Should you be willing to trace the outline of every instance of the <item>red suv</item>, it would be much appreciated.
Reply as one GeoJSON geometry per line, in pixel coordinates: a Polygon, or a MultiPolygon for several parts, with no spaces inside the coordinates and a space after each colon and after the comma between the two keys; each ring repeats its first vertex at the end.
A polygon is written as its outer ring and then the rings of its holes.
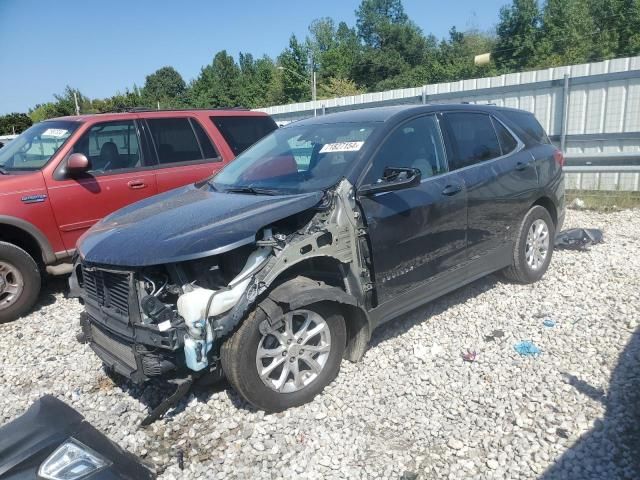
{"type": "Polygon", "coordinates": [[[75,249],[77,238],[96,222],[113,211],[144,198],[209,177],[251,144],[277,128],[275,122],[264,113],[234,109],[230,110],[136,111],[120,113],[64,117],[37,123],[0,150],[0,323],[15,319],[30,309],[37,299],[44,270],[55,273],[70,271],[66,266],[75,249]]]}

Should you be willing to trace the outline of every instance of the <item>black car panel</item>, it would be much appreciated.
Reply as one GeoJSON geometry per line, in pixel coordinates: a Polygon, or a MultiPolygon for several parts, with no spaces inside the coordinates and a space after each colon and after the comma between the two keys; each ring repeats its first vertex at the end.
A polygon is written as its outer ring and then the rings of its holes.
{"type": "Polygon", "coordinates": [[[45,395],[36,401],[23,415],[0,427],[0,478],[7,480],[30,479],[40,478],[38,471],[42,464],[59,446],[72,439],[90,448],[108,461],[110,465],[84,478],[95,480],[140,480],[156,478],[156,474],[134,456],[121,448],[97,430],[78,412],[53,396],[45,395]]]}

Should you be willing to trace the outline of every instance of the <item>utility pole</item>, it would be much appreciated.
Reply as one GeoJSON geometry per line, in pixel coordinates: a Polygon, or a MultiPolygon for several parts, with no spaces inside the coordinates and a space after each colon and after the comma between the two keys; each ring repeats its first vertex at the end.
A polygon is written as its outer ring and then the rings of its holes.
{"type": "Polygon", "coordinates": [[[76,115],[80,115],[80,110],[77,97],[77,93],[74,89],[73,93],[75,105],[76,115]]]}
{"type": "Polygon", "coordinates": [[[317,110],[316,106],[317,94],[316,73],[315,69],[314,71],[313,69],[312,76],[312,97],[313,107],[314,117],[317,116],[317,110]]]}

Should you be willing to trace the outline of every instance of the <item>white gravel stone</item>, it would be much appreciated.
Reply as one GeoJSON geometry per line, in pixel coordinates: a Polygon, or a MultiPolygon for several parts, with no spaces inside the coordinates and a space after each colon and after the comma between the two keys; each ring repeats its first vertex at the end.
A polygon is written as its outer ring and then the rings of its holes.
{"type": "Polygon", "coordinates": [[[534,285],[513,285],[491,275],[396,320],[376,331],[362,363],[343,362],[339,377],[308,405],[271,415],[255,411],[231,389],[198,391],[145,431],[135,427],[168,390],[157,384],[137,386],[124,382],[113,383],[90,348],[75,341],[81,307],[76,300],[64,299],[65,279],[56,280],[45,290],[37,309],[24,318],[0,327],[0,424],[19,416],[38,397],[49,392],[71,405],[111,439],[156,467],[162,480],[194,478],[384,478],[427,479],[431,478],[552,479],[558,478],[611,479],[640,478],[638,426],[640,422],[640,332],[640,210],[600,214],[585,210],[569,210],[565,227],[603,228],[606,242],[585,252],[557,251],[545,279],[534,285]],[[522,340],[531,340],[544,352],[539,357],[519,357],[512,345],[522,340]],[[468,350],[479,352],[477,362],[463,362],[460,355],[468,350]],[[177,451],[183,451],[185,470],[177,468],[177,451]],[[546,317],[556,322],[552,329],[542,325],[546,317]],[[486,341],[496,330],[504,333],[486,341]]]}

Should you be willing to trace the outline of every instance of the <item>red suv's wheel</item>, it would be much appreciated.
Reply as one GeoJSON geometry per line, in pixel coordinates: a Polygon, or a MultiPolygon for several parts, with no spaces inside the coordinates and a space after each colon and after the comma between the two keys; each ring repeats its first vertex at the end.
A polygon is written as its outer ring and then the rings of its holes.
{"type": "Polygon", "coordinates": [[[0,323],[11,321],[26,313],[36,302],[41,287],[41,278],[38,266],[32,257],[22,249],[10,243],[0,242],[0,323]]]}

